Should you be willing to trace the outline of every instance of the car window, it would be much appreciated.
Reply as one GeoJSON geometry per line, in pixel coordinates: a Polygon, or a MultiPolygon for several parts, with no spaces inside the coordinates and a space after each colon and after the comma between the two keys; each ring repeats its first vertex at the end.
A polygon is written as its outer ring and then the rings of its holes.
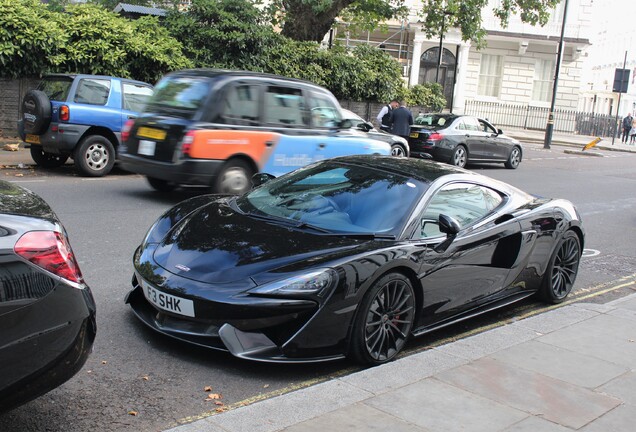
{"type": "Polygon", "coordinates": [[[473,117],[463,117],[463,121],[466,130],[475,131],[483,131],[483,129],[481,128],[477,119],[473,117]]]}
{"type": "Polygon", "coordinates": [[[482,131],[492,134],[496,134],[497,132],[491,125],[482,120],[479,120],[480,128],[482,131]]]}
{"type": "Polygon", "coordinates": [[[148,104],[149,109],[159,112],[168,112],[172,115],[179,115],[188,118],[192,118],[200,107],[202,106],[209,93],[210,83],[209,79],[202,77],[188,77],[174,76],[162,79],[155,87],[153,96],[148,100],[148,104]]]}
{"type": "Polygon", "coordinates": [[[73,81],[72,77],[59,76],[61,77],[48,77],[42,80],[39,84],[37,89],[44,92],[50,100],[61,101],[66,101],[73,81]]]}
{"type": "Polygon", "coordinates": [[[75,95],[74,102],[93,105],[106,105],[110,91],[111,84],[111,80],[88,78],[86,78],[79,81],[75,95]]]}
{"type": "Polygon", "coordinates": [[[263,117],[264,123],[291,127],[306,126],[307,124],[303,116],[304,105],[302,93],[300,89],[280,86],[268,86],[265,91],[264,96],[264,108],[263,117]]]}
{"type": "Polygon", "coordinates": [[[245,125],[253,125],[258,124],[258,118],[259,96],[260,86],[255,84],[243,84],[230,87],[221,105],[220,112],[220,122],[228,124],[245,125]]]}
{"type": "Polygon", "coordinates": [[[153,93],[152,87],[129,83],[123,83],[123,99],[124,109],[137,112],[141,112],[147,101],[153,93]]]}
{"type": "Polygon", "coordinates": [[[467,183],[452,183],[441,188],[432,198],[420,216],[421,228],[416,234],[416,238],[424,238],[442,235],[437,222],[440,214],[444,214],[453,217],[463,229],[482,219],[496,209],[503,201],[502,195],[495,190],[479,185],[467,183]]]}
{"type": "Polygon", "coordinates": [[[333,127],[339,123],[341,119],[341,115],[339,107],[326,95],[311,91],[309,98],[309,107],[311,112],[312,124],[315,127],[333,127]]]}
{"type": "Polygon", "coordinates": [[[425,126],[428,129],[442,129],[448,126],[456,117],[451,115],[439,114],[422,114],[418,115],[414,122],[417,125],[425,126]]]}

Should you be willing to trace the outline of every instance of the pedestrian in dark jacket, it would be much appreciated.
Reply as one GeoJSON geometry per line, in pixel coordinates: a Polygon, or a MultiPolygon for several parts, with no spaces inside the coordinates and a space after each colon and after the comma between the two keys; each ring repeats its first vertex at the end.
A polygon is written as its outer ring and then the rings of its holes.
{"type": "Polygon", "coordinates": [[[413,123],[413,118],[412,114],[410,110],[404,106],[403,102],[401,102],[399,107],[392,110],[389,121],[391,126],[391,133],[402,137],[408,139],[410,132],[410,127],[413,123]]]}
{"type": "Polygon", "coordinates": [[[623,132],[622,139],[621,137],[622,142],[627,143],[632,126],[632,123],[633,119],[630,113],[627,116],[623,118],[622,125],[623,132]]]}

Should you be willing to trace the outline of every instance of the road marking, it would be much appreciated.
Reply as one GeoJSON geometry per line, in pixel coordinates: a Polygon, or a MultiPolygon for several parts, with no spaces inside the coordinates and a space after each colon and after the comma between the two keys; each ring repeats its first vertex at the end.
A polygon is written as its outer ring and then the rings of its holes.
{"type": "MultiPolygon", "coordinates": [[[[524,313],[499,322],[472,329],[455,336],[442,339],[421,348],[401,351],[398,358],[424,351],[461,339],[517,321],[548,311],[614,291],[619,289],[633,286],[636,290],[636,273],[610,282],[599,284],[583,290],[590,293],[572,298],[559,304],[538,308],[534,307],[530,310],[524,313]],[[614,284],[619,283],[599,291],[589,292],[595,289],[614,284]]],[[[352,366],[338,371],[328,376],[309,380],[266,393],[260,394],[225,406],[216,411],[208,411],[199,415],[186,417],[176,421],[174,427],[190,423],[210,417],[264,400],[285,394],[356,372],[365,369],[361,367],[356,367],[352,366]]]]}
{"type": "Polygon", "coordinates": [[[39,183],[46,182],[46,180],[10,180],[11,183],[39,183]]]}
{"type": "Polygon", "coordinates": [[[591,257],[600,255],[600,251],[599,250],[591,249],[587,249],[587,248],[583,250],[582,257],[591,257]]]}

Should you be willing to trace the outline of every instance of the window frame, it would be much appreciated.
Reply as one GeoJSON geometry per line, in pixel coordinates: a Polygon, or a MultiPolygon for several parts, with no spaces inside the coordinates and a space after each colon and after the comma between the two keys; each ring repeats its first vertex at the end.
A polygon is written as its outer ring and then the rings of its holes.
{"type": "Polygon", "coordinates": [[[505,58],[501,55],[495,54],[481,53],[480,66],[477,89],[477,95],[481,97],[498,99],[501,95],[502,83],[505,58]],[[484,70],[484,66],[486,63],[490,64],[495,58],[499,62],[498,69],[494,74],[484,70]],[[490,82],[485,82],[485,80],[491,80],[496,83],[494,87],[490,82]],[[492,87],[492,91],[488,90],[492,87]]]}

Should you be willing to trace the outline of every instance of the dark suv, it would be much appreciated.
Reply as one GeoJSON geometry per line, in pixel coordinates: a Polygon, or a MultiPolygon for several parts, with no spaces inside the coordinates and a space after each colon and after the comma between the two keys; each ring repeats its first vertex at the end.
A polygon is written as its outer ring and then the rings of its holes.
{"type": "Polygon", "coordinates": [[[71,157],[81,174],[94,177],[106,175],[113,167],[121,138],[121,129],[126,121],[136,116],[154,90],[151,85],[143,82],[107,76],[71,74],[55,74],[46,76],[35,90],[28,91],[22,102],[23,117],[18,123],[18,130],[22,140],[29,144],[32,158],[38,165],[51,168],[61,166],[71,157]]]}
{"type": "Polygon", "coordinates": [[[142,114],[133,122],[129,122],[122,133],[124,140],[119,156],[120,168],[147,176],[150,185],[157,190],[168,191],[180,185],[206,185],[214,192],[227,193],[242,193],[250,188],[252,174],[264,172],[277,176],[322,159],[349,154],[391,154],[390,145],[365,134],[351,132],[351,121],[344,121],[339,103],[328,90],[308,82],[262,73],[197,69],[181,71],[169,74],[158,83],[142,114]]]}

